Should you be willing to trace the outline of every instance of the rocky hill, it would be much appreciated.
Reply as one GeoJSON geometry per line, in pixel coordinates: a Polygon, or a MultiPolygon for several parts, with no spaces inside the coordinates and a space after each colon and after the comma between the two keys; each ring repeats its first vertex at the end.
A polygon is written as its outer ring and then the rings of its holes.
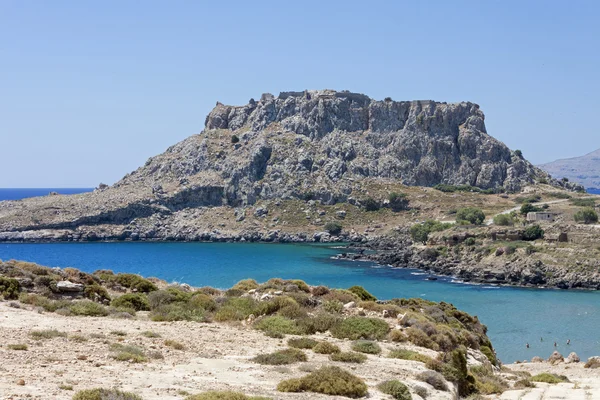
{"type": "Polygon", "coordinates": [[[561,184],[486,133],[483,114],[478,105],[467,102],[451,104],[428,101],[378,101],[361,94],[324,90],[282,93],[277,97],[265,93],[258,102],[252,99],[244,106],[228,106],[218,103],[207,117],[205,130],[171,147],[164,153],[149,159],[146,164],[128,175],[111,187],[102,187],[92,193],[69,196],[50,196],[11,202],[0,202],[0,240],[78,239],[83,235],[89,239],[171,238],[174,231],[178,236],[194,220],[188,234],[193,235],[208,229],[203,210],[236,207],[236,218],[243,220],[244,208],[259,201],[319,200],[324,206],[346,202],[356,204],[356,193],[368,194],[374,185],[399,184],[414,186],[431,186],[441,183],[518,191],[525,185],[540,181],[561,184]]]}
{"type": "Polygon", "coordinates": [[[541,165],[539,167],[558,178],[565,177],[571,181],[579,183],[583,185],[587,188],[593,188],[600,189],[600,149],[583,156],[573,158],[557,160],[552,162],[541,165]]]}

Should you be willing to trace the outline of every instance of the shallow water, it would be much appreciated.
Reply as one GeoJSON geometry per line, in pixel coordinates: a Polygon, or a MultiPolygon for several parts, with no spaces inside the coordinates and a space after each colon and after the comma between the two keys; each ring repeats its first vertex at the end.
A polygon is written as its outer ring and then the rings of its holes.
{"type": "Polygon", "coordinates": [[[241,279],[248,278],[265,281],[273,277],[304,279],[309,284],[345,288],[355,285],[361,285],[381,299],[400,297],[421,297],[436,301],[445,301],[479,317],[489,328],[489,334],[500,358],[505,362],[528,359],[538,355],[547,358],[554,349],[553,342],[557,342],[559,351],[565,355],[574,350],[582,358],[600,354],[600,292],[523,289],[482,285],[464,284],[442,276],[436,281],[425,280],[429,275],[417,270],[397,269],[375,265],[369,262],[357,262],[330,259],[341,249],[323,245],[225,243],[127,243],[0,244],[0,260],[17,259],[36,262],[46,266],[75,267],[88,272],[98,269],[111,269],[117,272],[129,272],[158,277],[170,281],[185,282],[195,286],[229,287],[241,279]],[[566,345],[567,338],[571,340],[571,346],[566,345]]]}

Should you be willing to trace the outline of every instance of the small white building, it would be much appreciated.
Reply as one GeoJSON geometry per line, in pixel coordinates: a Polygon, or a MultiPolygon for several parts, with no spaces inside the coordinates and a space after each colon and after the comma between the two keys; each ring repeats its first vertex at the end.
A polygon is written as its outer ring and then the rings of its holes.
{"type": "Polygon", "coordinates": [[[553,222],[555,219],[557,215],[556,213],[548,212],[528,212],[527,215],[527,221],[533,222],[534,221],[542,221],[553,222]]]}

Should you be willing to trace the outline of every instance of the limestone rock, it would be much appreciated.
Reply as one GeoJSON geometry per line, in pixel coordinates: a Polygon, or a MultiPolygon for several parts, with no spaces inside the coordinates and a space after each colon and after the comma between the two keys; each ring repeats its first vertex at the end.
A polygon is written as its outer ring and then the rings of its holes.
{"type": "Polygon", "coordinates": [[[552,364],[557,364],[563,362],[564,362],[564,358],[558,351],[554,351],[547,361],[551,363],[552,364]]]}
{"type": "Polygon", "coordinates": [[[577,363],[581,361],[580,358],[575,352],[571,352],[565,360],[565,363],[577,363]]]}
{"type": "Polygon", "coordinates": [[[61,292],[82,292],[84,289],[84,285],[70,282],[71,281],[58,281],[56,285],[58,291],[61,292]]]}

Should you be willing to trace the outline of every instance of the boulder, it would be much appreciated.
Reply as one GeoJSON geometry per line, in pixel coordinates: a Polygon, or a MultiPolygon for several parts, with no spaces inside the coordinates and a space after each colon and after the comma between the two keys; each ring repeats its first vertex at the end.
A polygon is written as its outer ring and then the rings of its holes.
{"type": "Polygon", "coordinates": [[[532,364],[533,363],[540,363],[544,362],[544,359],[538,356],[536,356],[531,359],[532,364]]]}
{"type": "Polygon", "coordinates": [[[58,291],[61,292],[82,292],[84,289],[84,285],[70,282],[71,281],[59,281],[56,285],[58,291]]]}
{"type": "Polygon", "coordinates": [[[577,363],[581,361],[580,358],[575,352],[571,352],[565,360],[565,363],[577,363]]]}
{"type": "Polygon", "coordinates": [[[356,307],[356,303],[354,301],[350,301],[352,302],[349,302],[343,305],[343,308],[349,310],[347,309],[351,309],[355,307],[356,307]]]}
{"type": "Polygon", "coordinates": [[[554,351],[547,361],[551,363],[552,364],[556,364],[564,362],[564,358],[558,351],[554,351]]]}

